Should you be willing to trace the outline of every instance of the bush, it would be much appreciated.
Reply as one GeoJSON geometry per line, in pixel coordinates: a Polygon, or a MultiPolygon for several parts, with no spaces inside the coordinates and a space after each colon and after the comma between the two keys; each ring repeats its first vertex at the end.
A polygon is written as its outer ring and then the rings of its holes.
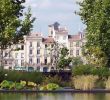
{"type": "Polygon", "coordinates": [[[87,75],[91,74],[91,73],[93,66],[89,65],[79,65],[81,66],[77,66],[72,69],[72,73],[74,76],[79,75],[87,75]]]}
{"type": "Polygon", "coordinates": [[[8,85],[10,85],[9,82],[10,81],[5,80],[3,81],[2,81],[0,85],[1,89],[7,89],[11,86],[8,85]]]}
{"type": "Polygon", "coordinates": [[[73,77],[73,81],[72,82],[74,86],[75,89],[86,90],[90,90],[94,88],[95,86],[95,82],[97,81],[98,77],[99,76],[87,75],[83,75],[81,76],[77,76],[73,77]]]}
{"type": "Polygon", "coordinates": [[[96,68],[92,69],[92,70],[91,74],[96,75],[97,75],[101,78],[108,77],[110,75],[110,71],[109,68],[105,67],[100,67],[96,68]]]}
{"type": "Polygon", "coordinates": [[[29,81],[31,81],[39,84],[43,82],[43,77],[42,73],[36,72],[25,72],[11,71],[3,71],[3,74],[0,75],[4,77],[0,80],[3,81],[5,78],[5,80],[12,81],[21,82],[19,81],[24,80],[28,82],[29,81]],[[6,76],[4,75],[7,74],[6,76]]]}
{"type": "Polygon", "coordinates": [[[72,73],[74,76],[79,75],[97,75],[101,78],[107,77],[110,76],[110,72],[109,68],[105,67],[95,67],[91,65],[79,65],[81,66],[77,66],[72,69],[72,73]]]}
{"type": "Polygon", "coordinates": [[[52,83],[50,83],[46,85],[40,87],[40,90],[56,90],[60,88],[58,84],[52,83]]]}
{"type": "Polygon", "coordinates": [[[53,76],[54,77],[50,76],[45,76],[44,83],[45,84],[53,83],[58,84],[60,85],[62,81],[61,77],[60,77],[57,75],[53,76]]]}

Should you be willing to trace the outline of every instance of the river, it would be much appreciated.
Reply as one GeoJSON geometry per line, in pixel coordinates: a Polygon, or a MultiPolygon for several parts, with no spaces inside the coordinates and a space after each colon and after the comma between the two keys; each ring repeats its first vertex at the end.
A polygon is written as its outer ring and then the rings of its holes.
{"type": "Polygon", "coordinates": [[[0,93],[0,100],[110,100],[110,94],[108,93],[98,93],[94,94],[88,93],[90,94],[82,93],[27,93],[29,94],[21,93],[0,93]]]}

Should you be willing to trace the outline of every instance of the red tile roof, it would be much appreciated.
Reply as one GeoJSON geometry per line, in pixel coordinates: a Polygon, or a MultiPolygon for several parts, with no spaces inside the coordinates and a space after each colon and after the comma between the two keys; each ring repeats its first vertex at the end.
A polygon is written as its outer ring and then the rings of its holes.
{"type": "Polygon", "coordinates": [[[80,34],[76,35],[69,35],[68,37],[70,42],[71,41],[77,41],[81,39],[80,34]]]}
{"type": "Polygon", "coordinates": [[[54,43],[55,42],[53,38],[50,36],[48,38],[44,38],[43,41],[45,43],[54,43]]]}

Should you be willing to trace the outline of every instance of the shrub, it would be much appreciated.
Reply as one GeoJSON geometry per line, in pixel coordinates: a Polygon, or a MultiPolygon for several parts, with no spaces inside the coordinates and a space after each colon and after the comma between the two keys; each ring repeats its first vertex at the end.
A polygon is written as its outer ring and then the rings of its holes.
{"type": "Polygon", "coordinates": [[[46,76],[44,80],[44,84],[52,83],[59,84],[60,85],[62,81],[61,77],[60,77],[57,75],[53,76],[54,77],[50,76],[46,76]]]}
{"type": "Polygon", "coordinates": [[[40,90],[56,90],[60,88],[58,84],[52,83],[50,83],[46,85],[40,87],[40,90]]]}
{"type": "Polygon", "coordinates": [[[1,89],[6,89],[10,87],[9,84],[10,86],[9,81],[5,80],[3,81],[2,81],[0,85],[1,89]]]}
{"type": "Polygon", "coordinates": [[[79,65],[81,66],[77,66],[72,69],[72,73],[74,76],[79,75],[87,75],[91,74],[91,73],[93,66],[89,65],[79,65]]]}
{"type": "Polygon", "coordinates": [[[31,81],[36,83],[40,83],[39,84],[43,82],[43,77],[42,73],[36,72],[25,72],[11,71],[3,71],[3,75],[0,75],[4,77],[4,78],[3,77],[1,81],[5,80],[3,79],[10,81],[13,81],[20,82],[20,80],[31,81]],[[4,75],[7,74],[7,76],[4,75]]]}
{"type": "Polygon", "coordinates": [[[36,87],[38,85],[36,83],[28,81],[28,84],[27,85],[31,87],[36,87]]]}
{"type": "Polygon", "coordinates": [[[95,86],[95,82],[97,81],[98,77],[99,76],[87,75],[83,75],[81,76],[77,76],[73,77],[73,81],[72,81],[75,89],[88,90],[90,90],[94,88],[95,86]]]}
{"type": "Polygon", "coordinates": [[[23,85],[19,83],[15,83],[15,89],[20,90],[24,88],[24,86],[23,85]]]}
{"type": "Polygon", "coordinates": [[[97,75],[101,78],[108,77],[110,74],[109,68],[105,67],[100,67],[92,69],[92,72],[90,72],[94,75],[97,75]]]}
{"type": "Polygon", "coordinates": [[[47,84],[47,90],[55,90],[59,88],[59,85],[58,85],[54,83],[51,83],[47,84]]]}

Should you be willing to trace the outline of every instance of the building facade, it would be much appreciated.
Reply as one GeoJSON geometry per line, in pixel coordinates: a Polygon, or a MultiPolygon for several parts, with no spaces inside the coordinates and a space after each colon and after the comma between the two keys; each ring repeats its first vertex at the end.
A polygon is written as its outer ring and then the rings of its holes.
{"type": "Polygon", "coordinates": [[[84,35],[83,33],[79,33],[75,35],[69,35],[66,27],[60,27],[60,24],[57,22],[56,22],[53,24],[48,26],[48,30],[49,32],[48,37],[44,37],[41,33],[32,33],[26,36],[24,36],[24,38],[23,42],[17,45],[12,46],[3,52],[4,54],[3,53],[4,58],[3,62],[4,66],[5,69],[22,70],[31,71],[35,70],[40,71],[50,71],[51,69],[55,69],[53,63],[54,61],[55,63],[54,55],[55,57],[55,52],[52,51],[53,48],[55,43],[58,43],[60,47],[64,46],[68,48],[69,50],[69,56],[73,57],[77,57],[78,56],[82,57],[82,52],[81,54],[83,43],[84,45],[84,35]]]}

